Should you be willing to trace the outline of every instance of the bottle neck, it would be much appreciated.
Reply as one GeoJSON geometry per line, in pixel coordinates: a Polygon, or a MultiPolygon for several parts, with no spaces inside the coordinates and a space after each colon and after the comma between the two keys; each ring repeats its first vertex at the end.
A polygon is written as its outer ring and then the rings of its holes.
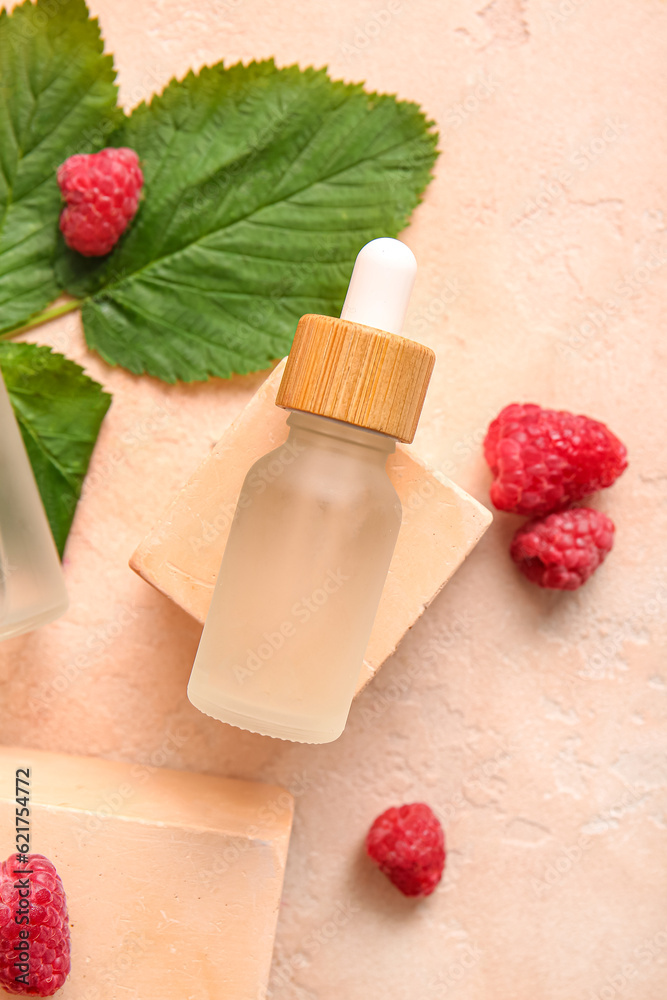
{"type": "Polygon", "coordinates": [[[393,437],[348,423],[308,412],[292,410],[287,420],[290,430],[290,438],[303,438],[303,442],[313,446],[339,449],[343,446],[354,449],[363,449],[367,459],[375,458],[384,463],[389,455],[395,451],[396,441],[393,437]]]}

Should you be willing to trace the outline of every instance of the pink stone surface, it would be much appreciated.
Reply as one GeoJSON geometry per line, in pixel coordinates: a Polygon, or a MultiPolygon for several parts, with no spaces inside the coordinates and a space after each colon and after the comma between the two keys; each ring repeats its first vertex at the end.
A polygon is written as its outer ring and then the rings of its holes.
{"type": "Polygon", "coordinates": [[[658,0],[608,5],[601,0],[495,0],[489,3],[380,2],[277,4],[264,0],[90,0],[118,64],[122,98],[128,107],[192,65],[275,55],[278,64],[328,65],[334,75],[420,101],[440,126],[442,151],[436,177],[405,236],[421,265],[406,332],[435,348],[439,359],[415,446],[420,455],[483,501],[490,481],[479,450],[484,428],[501,406],[515,399],[574,409],[606,421],[629,447],[631,467],[613,488],[593,501],[617,521],[616,548],[596,576],[578,594],[541,593],[516,574],[505,552],[517,520],[499,515],[476,550],[355,703],[345,736],[327,747],[301,747],[239,732],[202,717],[186,701],[185,688],[201,627],[131,572],[126,561],[170,496],[178,490],[265,376],[261,374],[201,386],[171,387],[111,369],[85,350],[76,315],[33,334],[79,360],[115,394],[65,556],[72,606],[64,620],[0,648],[2,741],[269,781],[292,787],[298,798],[271,979],[276,1000],[460,998],[464,1000],[662,1000],[667,966],[667,778],[665,628],[667,585],[664,419],[666,294],[667,6],[658,0]],[[393,803],[428,801],[445,823],[450,858],[440,890],[421,904],[405,900],[362,858],[361,841],[374,815],[393,803]]]}

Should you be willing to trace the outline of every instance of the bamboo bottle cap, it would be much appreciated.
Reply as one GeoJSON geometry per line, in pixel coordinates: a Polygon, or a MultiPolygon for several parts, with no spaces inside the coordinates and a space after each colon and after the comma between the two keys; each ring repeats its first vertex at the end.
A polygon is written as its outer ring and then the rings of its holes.
{"type": "Polygon", "coordinates": [[[277,405],[335,419],[392,436],[401,442],[410,443],[414,437],[435,360],[434,352],[424,345],[371,326],[323,315],[308,314],[300,319],[276,399],[277,405]]]}

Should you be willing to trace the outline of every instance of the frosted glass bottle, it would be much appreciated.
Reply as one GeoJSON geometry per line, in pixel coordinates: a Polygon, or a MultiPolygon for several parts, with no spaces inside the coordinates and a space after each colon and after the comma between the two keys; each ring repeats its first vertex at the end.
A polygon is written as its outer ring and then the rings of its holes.
{"type": "Polygon", "coordinates": [[[65,612],[68,602],[61,566],[32,470],[4,382],[0,374],[0,640],[28,631],[53,620],[65,612]]]}
{"type": "Polygon", "coordinates": [[[397,440],[412,441],[435,358],[428,348],[398,336],[417,265],[411,252],[397,240],[381,239],[368,244],[358,255],[341,319],[307,314],[300,320],[275,403],[291,411],[288,440],[255,463],[244,480],[188,688],[188,698],[199,710],[224,722],[262,734],[301,742],[322,743],[336,739],[344,729],[401,523],[401,503],[385,468],[397,440]]]}
{"type": "Polygon", "coordinates": [[[191,702],[203,712],[243,728],[297,741],[328,742],[342,733],[400,526],[402,506],[384,467],[395,446],[394,438],[320,416],[294,412],[289,416],[290,433],[286,443],[261,458],[250,470],[242,489],[188,692],[191,702]]]}

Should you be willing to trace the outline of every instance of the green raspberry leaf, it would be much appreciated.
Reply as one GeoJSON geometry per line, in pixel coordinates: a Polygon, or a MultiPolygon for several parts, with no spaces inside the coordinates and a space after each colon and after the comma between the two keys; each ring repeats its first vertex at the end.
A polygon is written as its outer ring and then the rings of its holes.
{"type": "Polygon", "coordinates": [[[396,235],[404,227],[430,179],[436,153],[437,135],[417,105],[330,79],[324,70],[275,67],[273,60],[224,68],[222,63],[170,83],[162,94],[136,108],[110,143],[134,148],[140,157],[145,178],[145,196],[135,220],[112,253],[99,261],[85,260],[61,245],[58,272],[62,283],[73,295],[86,296],[82,309],[86,340],[107,362],[174,383],[260,370],[289,350],[297,320],[304,312],[339,313],[357,251],[371,238],[396,235]]]}
{"type": "Polygon", "coordinates": [[[84,0],[40,0],[35,5],[27,1],[12,12],[0,11],[0,331],[15,328],[54,299],[60,291],[52,267],[58,232],[58,220],[62,205],[56,178],[57,167],[70,155],[104,146],[108,135],[122,122],[122,112],[117,108],[112,57],[103,55],[97,20],[90,20],[84,0]]]}
{"type": "Polygon", "coordinates": [[[80,366],[49,348],[27,343],[2,342],[0,346],[0,367],[31,463],[56,544],[61,557],[63,552],[92,452],[105,414],[111,402],[111,396],[96,382],[85,374],[80,366]]]}

